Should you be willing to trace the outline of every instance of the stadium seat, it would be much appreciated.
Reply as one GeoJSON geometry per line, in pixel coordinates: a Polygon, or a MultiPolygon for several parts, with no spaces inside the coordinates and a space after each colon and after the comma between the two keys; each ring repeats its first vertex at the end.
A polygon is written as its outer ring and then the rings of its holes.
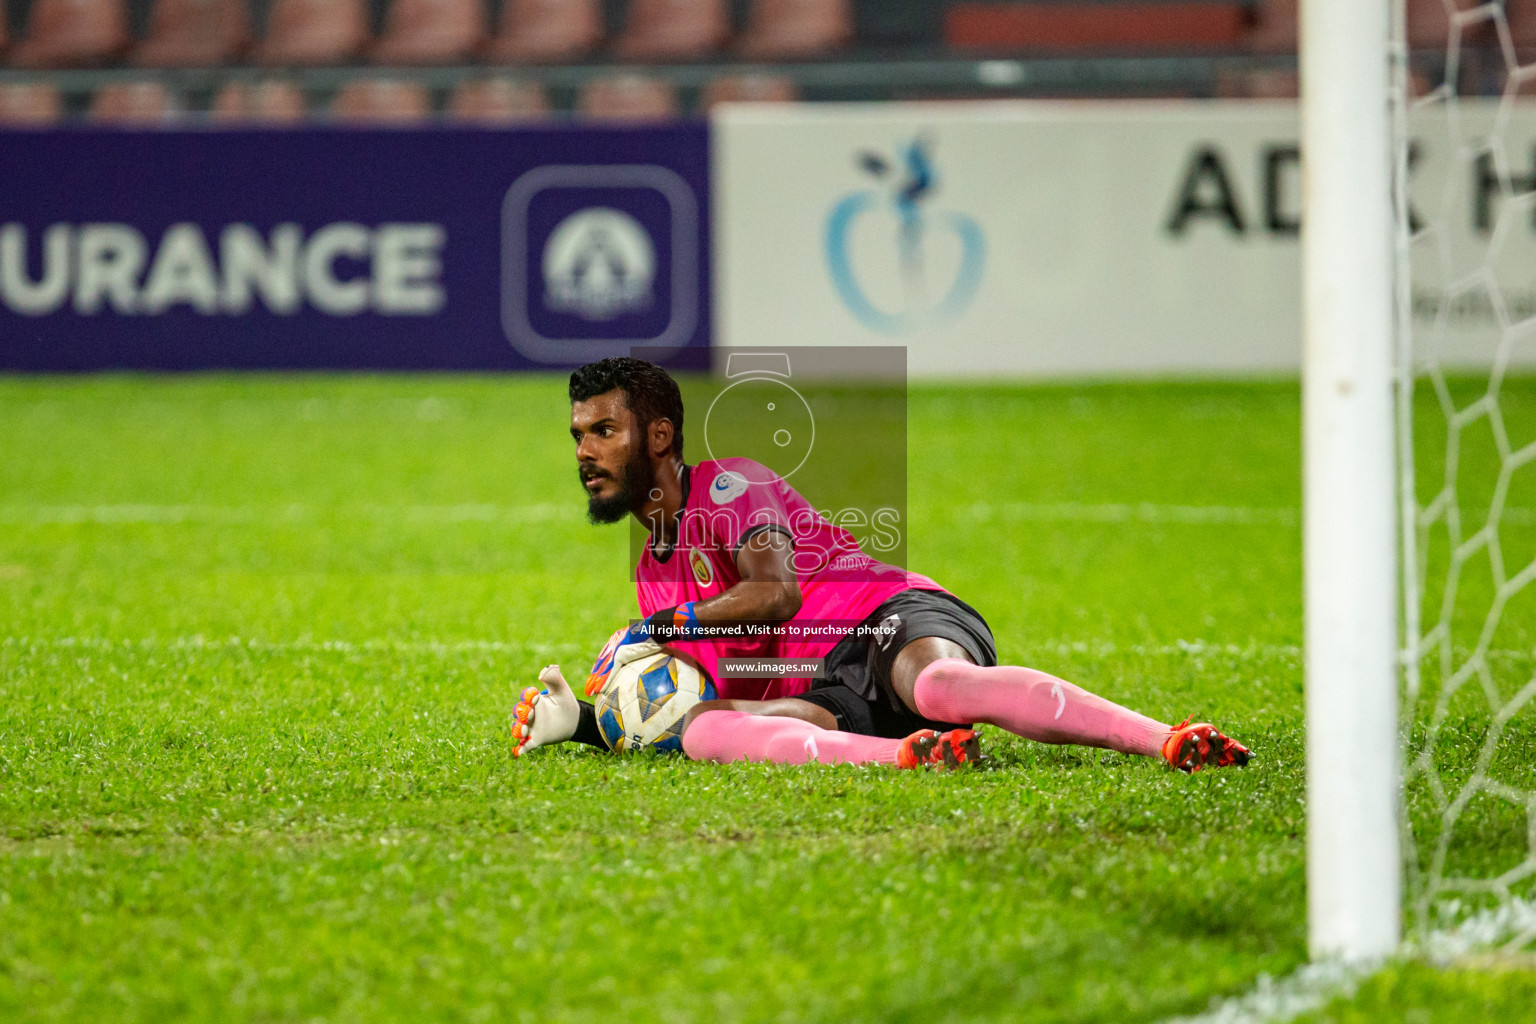
{"type": "Polygon", "coordinates": [[[304,121],[306,116],[306,102],[303,94],[296,84],[287,80],[270,79],[257,82],[233,81],[225,84],[215,96],[209,111],[210,120],[220,123],[245,122],[268,124],[292,124],[304,121]]]}
{"type": "Polygon", "coordinates": [[[631,74],[622,74],[590,81],[580,92],[577,107],[578,115],[590,120],[646,122],[672,119],[680,114],[676,91],[668,81],[631,74]]]}
{"type": "Polygon", "coordinates": [[[0,126],[18,127],[47,125],[62,121],[64,111],[62,97],[58,90],[51,82],[9,82],[0,85],[0,126]]]}
{"type": "MultiPolygon", "coordinates": [[[[1440,0],[1406,0],[1407,30],[1408,42],[1411,49],[1435,52],[1444,52],[1448,44],[1450,33],[1450,18],[1445,3],[1440,0]]],[[[1493,43],[1494,32],[1492,19],[1483,19],[1465,28],[1462,43],[1473,45],[1489,45],[1493,43]]],[[[1467,10],[1479,6],[1482,0],[1453,0],[1453,6],[1459,10],[1467,10]]],[[[1529,0],[1510,0],[1505,7],[1513,12],[1529,0]]]]}
{"type": "Polygon", "coordinates": [[[753,0],[748,27],[740,45],[741,53],[754,58],[788,58],[814,56],[831,51],[847,43],[853,37],[853,18],[849,0],[753,0]]]}
{"type": "Polygon", "coordinates": [[[387,11],[384,32],[370,53],[373,62],[385,64],[435,64],[461,62],[470,59],[484,45],[487,34],[487,10],[485,0],[393,0],[387,11]]]}
{"type": "Polygon", "coordinates": [[[179,104],[163,83],[152,80],[110,83],[98,90],[92,99],[87,118],[94,123],[130,126],[164,126],[179,114],[179,104]]]}
{"type": "Polygon", "coordinates": [[[1299,0],[1263,0],[1257,21],[1244,40],[1250,50],[1260,53],[1295,53],[1298,47],[1299,27],[1299,0]]]}
{"type": "Polygon", "coordinates": [[[958,3],[945,10],[945,42],[958,49],[993,51],[1012,50],[1118,50],[1235,48],[1244,28],[1244,6],[1236,0],[1162,0],[1158,2],[1135,1],[1122,3],[998,2],[958,3]]]}
{"type": "Polygon", "coordinates": [[[335,120],[346,123],[382,125],[407,125],[427,120],[431,115],[431,104],[427,90],[421,83],[389,79],[360,79],[349,82],[340,89],[332,100],[330,111],[335,120]]]}
{"type": "Polygon", "coordinates": [[[788,77],[765,75],[734,75],[718,77],[710,81],[703,90],[700,97],[700,109],[706,112],[722,102],[792,102],[798,99],[798,90],[794,81],[788,77]]]}
{"type": "Polygon", "coordinates": [[[589,53],[601,42],[604,32],[602,11],[597,0],[504,0],[499,31],[487,48],[487,56],[494,61],[550,61],[570,59],[589,53]]]}
{"type": "Polygon", "coordinates": [[[1405,0],[1408,42],[1411,49],[1441,51],[1445,49],[1449,36],[1450,19],[1442,0],[1405,0]]]}
{"type": "Polygon", "coordinates": [[[449,118],[454,121],[488,124],[509,124],[543,119],[549,112],[548,100],[543,89],[537,83],[516,81],[504,78],[493,78],[463,82],[453,93],[447,111],[449,118]]]}
{"type": "Polygon", "coordinates": [[[706,55],[723,44],[730,30],[725,0],[631,0],[625,33],[616,44],[617,53],[626,58],[666,60],[691,58],[706,55]]]}
{"type": "Polygon", "coordinates": [[[157,0],[151,11],[147,36],[133,53],[133,61],[142,66],[167,67],[192,67],[216,65],[238,57],[250,43],[251,29],[249,12],[244,0],[157,0]]]}
{"type": "Polygon", "coordinates": [[[1529,64],[1536,58],[1536,3],[1531,0],[1509,0],[1505,8],[1512,39],[1522,62],[1529,64]]]}
{"type": "Polygon", "coordinates": [[[23,67],[68,67],[95,64],[115,59],[129,47],[130,37],[126,0],[34,0],[28,19],[26,36],[14,49],[10,62],[23,67]]]}
{"type": "Polygon", "coordinates": [[[273,0],[269,14],[267,34],[257,52],[257,59],[269,65],[310,66],[350,62],[364,50],[370,35],[368,11],[363,0],[273,0]]]}

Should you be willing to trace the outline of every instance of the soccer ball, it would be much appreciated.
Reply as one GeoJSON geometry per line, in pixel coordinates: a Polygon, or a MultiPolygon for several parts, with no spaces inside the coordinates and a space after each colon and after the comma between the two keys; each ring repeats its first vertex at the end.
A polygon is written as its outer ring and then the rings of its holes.
{"type": "Polygon", "coordinates": [[[683,722],[688,711],[701,701],[716,699],[716,688],[701,667],[685,655],[665,649],[660,652],[617,667],[595,699],[595,709],[600,732],[608,747],[617,753],[651,748],[680,753],[683,722]]]}

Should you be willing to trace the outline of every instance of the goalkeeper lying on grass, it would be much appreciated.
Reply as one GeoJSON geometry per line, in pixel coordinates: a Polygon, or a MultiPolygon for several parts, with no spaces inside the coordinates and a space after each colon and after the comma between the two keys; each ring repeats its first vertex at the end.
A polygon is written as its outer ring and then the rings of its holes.
{"type": "MultiPolygon", "coordinates": [[[[690,713],[682,736],[683,751],[696,760],[895,764],[904,767],[975,760],[979,751],[973,723],[987,723],[1039,742],[1092,746],[1162,759],[1183,771],[1247,763],[1251,752],[1207,724],[1166,725],[1032,668],[998,665],[992,633],[980,614],[929,578],[870,559],[849,532],[834,526],[772,470],[744,458],[683,462],[683,406],[678,386],[662,368],[640,360],[616,357],[581,367],[570,377],[571,432],[592,523],[614,523],[633,515],[650,533],[635,573],[642,621],[614,636],[594,667],[587,692],[596,692],[616,664],[656,652],[662,642],[688,654],[713,678],[721,699],[699,703],[690,713]],[[723,658],[824,659],[819,678],[738,679],[720,670],[723,658]]],[[[566,739],[604,746],[591,706],[578,701],[555,665],[540,673],[544,689],[525,689],[511,724],[517,753],[566,739]]]]}

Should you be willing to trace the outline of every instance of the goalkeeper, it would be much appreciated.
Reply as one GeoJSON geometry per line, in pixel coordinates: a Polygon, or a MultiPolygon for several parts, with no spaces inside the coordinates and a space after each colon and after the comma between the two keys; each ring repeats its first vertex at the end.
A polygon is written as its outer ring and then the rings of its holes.
{"type": "MultiPolygon", "coordinates": [[[[1035,669],[998,665],[993,637],[980,613],[926,577],[872,560],[848,532],[832,525],[782,479],[750,459],[683,462],[683,407],[679,388],[665,370],[642,360],[613,357],[579,368],[570,377],[571,433],[592,523],[614,523],[633,515],[649,533],[635,573],[642,621],[614,635],[588,678],[587,693],[596,693],[617,664],[655,653],[663,642],[689,654],[713,677],[721,699],[699,703],[690,713],[682,737],[684,752],[697,760],[898,764],[963,763],[979,754],[973,723],[984,722],[1039,742],[1092,746],[1163,759],[1184,771],[1246,763],[1251,752],[1207,724],[1166,725],[1035,669]],[[721,669],[723,658],[823,660],[819,678],[739,679],[721,669]]],[[[540,673],[544,689],[525,689],[513,717],[515,753],[567,739],[603,746],[591,706],[578,701],[555,665],[540,673]]]]}

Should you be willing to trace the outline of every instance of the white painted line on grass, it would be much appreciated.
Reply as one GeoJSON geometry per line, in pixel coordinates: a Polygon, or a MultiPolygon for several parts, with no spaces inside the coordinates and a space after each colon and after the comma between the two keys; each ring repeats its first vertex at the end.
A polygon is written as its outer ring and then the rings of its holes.
{"type": "MultiPolygon", "coordinates": [[[[1336,961],[1321,961],[1304,965],[1278,981],[1261,973],[1252,992],[1216,1003],[1205,1014],[1169,1019],[1162,1024],[1283,1024],[1336,1000],[1352,996],[1367,980],[1390,961],[1349,964],[1336,961]]],[[[1432,931],[1421,939],[1405,942],[1397,960],[1423,959],[1441,967],[1454,967],[1466,958],[1503,946],[1503,952],[1514,953],[1536,939],[1536,905],[1517,898],[1473,915],[1448,928],[1432,931]]]]}
{"type": "MultiPolygon", "coordinates": [[[[551,521],[562,517],[581,518],[581,502],[574,500],[568,504],[503,505],[492,503],[393,506],[378,504],[324,506],[297,504],[265,506],[131,503],[107,504],[0,504],[0,522],[27,525],[119,524],[146,525],[193,523],[279,523],[312,519],[364,519],[376,521],[491,522],[529,523],[551,521]]],[[[945,519],[965,519],[978,522],[999,521],[1118,523],[1161,523],[1187,525],[1295,525],[1300,514],[1296,508],[1106,503],[979,503],[958,505],[932,505],[922,508],[922,514],[945,519]]]]}
{"type": "Polygon", "coordinates": [[[439,523],[474,522],[518,524],[552,521],[562,517],[581,519],[580,502],[568,506],[551,503],[524,505],[501,505],[486,503],[393,506],[376,504],[327,506],[297,504],[268,506],[222,506],[187,504],[0,505],[0,523],[20,525],[173,525],[187,523],[226,523],[277,524],[315,520],[364,520],[369,521],[439,523]]]}
{"type": "Polygon", "coordinates": [[[543,654],[561,649],[553,645],[487,640],[415,641],[411,640],[374,639],[357,641],[309,639],[274,641],[239,637],[213,638],[200,635],[162,638],[118,638],[83,636],[37,637],[0,637],[0,647],[95,651],[141,650],[198,651],[222,649],[280,653],[288,652],[381,653],[427,653],[444,655],[470,653],[525,654],[543,654]]]}
{"type": "Polygon", "coordinates": [[[1452,928],[1432,931],[1421,940],[1409,944],[1408,950],[1440,966],[1453,966],[1463,958],[1503,946],[1502,952],[1513,953],[1536,941],[1536,903],[1512,897],[1500,905],[1472,915],[1452,928]]]}
{"type": "Polygon", "coordinates": [[[1220,1002],[1202,1015],[1169,1019],[1163,1024],[1281,1024],[1320,1007],[1338,997],[1352,995],[1362,982],[1378,970],[1380,964],[1354,965],[1331,961],[1304,964],[1290,975],[1276,980],[1265,974],[1260,975],[1252,992],[1220,1002]]]}
{"type": "MultiPolygon", "coordinates": [[[[0,637],[0,648],[38,648],[94,650],[197,650],[240,649],[268,652],[408,653],[461,654],[465,653],[536,654],[568,649],[571,645],[554,645],[487,639],[418,640],[382,638],[356,640],[301,638],[279,641],[245,637],[212,637],[200,634],[165,637],[118,638],[86,635],[0,637]]],[[[1299,662],[1303,652],[1299,645],[1252,642],[1244,644],[1178,640],[1170,643],[1124,644],[1100,640],[1058,640],[1023,644],[1022,651],[1027,658],[1042,653],[1062,659],[1075,656],[1104,659],[1125,655],[1148,657],[1190,656],[1228,658],[1240,661],[1273,660],[1299,662]]],[[[1489,649],[1487,658],[1518,662],[1536,662],[1536,650],[1489,649]]],[[[1470,656],[1470,650],[1458,649],[1458,659],[1470,656]]]]}
{"type": "MultiPolygon", "coordinates": [[[[21,636],[0,637],[0,647],[39,647],[102,650],[137,648],[198,650],[224,648],[242,648],[267,651],[336,651],[345,653],[371,651],[432,652],[452,653],[471,652],[515,653],[554,649],[548,645],[484,639],[436,640],[399,640],[387,638],[348,640],[301,638],[284,642],[242,637],[213,637],[197,634],[171,637],[116,638],[78,635],[29,637],[21,636]]],[[[1298,659],[1301,654],[1299,646],[1252,643],[1246,645],[1180,641],[1167,644],[1141,644],[1123,645],[1105,641],[1057,641],[1024,645],[1030,652],[1047,651],[1061,656],[1084,655],[1099,658],[1125,654],[1163,656],[1182,654],[1227,656],[1242,659],[1271,658],[1298,659]]]]}
{"type": "MultiPolygon", "coordinates": [[[[185,523],[238,523],[267,524],[312,520],[358,519],[385,522],[478,522],[520,524],[580,518],[581,502],[516,505],[477,503],[409,505],[308,505],[300,503],[268,506],[132,503],[76,504],[0,504],[0,523],[20,525],[171,525],[185,523]]],[[[1293,527],[1300,524],[1300,510],[1295,507],[1280,507],[1135,503],[1079,503],[980,502],[958,505],[923,505],[919,516],[980,522],[1146,523],[1176,525],[1267,525],[1293,527]]],[[[1503,510],[1500,522],[1520,526],[1536,525],[1536,508],[1514,507],[1503,510]]]]}
{"type": "Polygon", "coordinates": [[[1170,643],[1136,644],[1122,644],[1104,640],[1059,640],[1039,642],[1027,642],[1021,646],[1029,652],[1044,650],[1061,657],[1084,656],[1100,659],[1126,654],[1142,656],[1168,656],[1181,654],[1196,656],[1218,656],[1246,660],[1274,658],[1296,660],[1301,657],[1302,651],[1298,645],[1277,644],[1252,641],[1242,644],[1177,640],[1170,643]]]}
{"type": "MultiPolygon", "coordinates": [[[[1186,525],[1269,525],[1296,526],[1300,524],[1300,509],[1296,507],[1193,505],[1147,503],[981,503],[939,509],[956,517],[967,517],[977,521],[1010,520],[1045,522],[1154,523],[1186,525]]],[[[1523,526],[1536,525],[1536,508],[1508,507],[1501,511],[1500,520],[1504,524],[1523,526]]],[[[1463,508],[1463,519],[1479,523],[1486,520],[1486,509],[1463,508]]]]}
{"type": "Polygon", "coordinates": [[[1234,525],[1295,525],[1299,520],[1299,509],[1291,507],[1260,507],[1142,503],[981,503],[952,507],[953,514],[984,522],[992,520],[1017,520],[1039,522],[1148,523],[1234,525]]]}

